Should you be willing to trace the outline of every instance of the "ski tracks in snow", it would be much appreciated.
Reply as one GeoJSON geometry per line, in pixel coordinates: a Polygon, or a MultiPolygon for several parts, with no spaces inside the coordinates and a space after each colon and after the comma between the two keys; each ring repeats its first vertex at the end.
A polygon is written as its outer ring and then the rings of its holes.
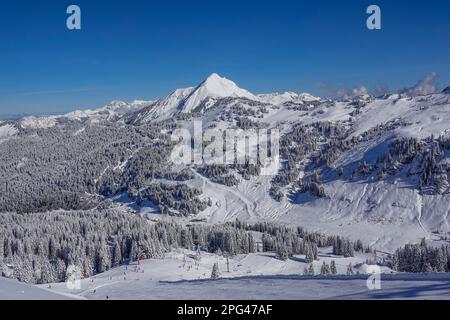
{"type": "Polygon", "coordinates": [[[417,219],[420,227],[425,233],[429,233],[428,232],[425,228],[422,222],[423,208],[423,201],[422,196],[418,193],[417,192],[416,205],[418,211],[418,215],[417,219]]]}
{"type": "Polygon", "coordinates": [[[232,194],[234,196],[243,203],[245,209],[250,219],[251,218],[259,218],[259,214],[256,213],[256,209],[257,205],[256,202],[249,200],[245,195],[234,189],[211,181],[196,171],[192,167],[191,169],[192,172],[203,181],[203,185],[204,189],[207,185],[210,185],[217,189],[218,189],[228,194],[232,194]]]}

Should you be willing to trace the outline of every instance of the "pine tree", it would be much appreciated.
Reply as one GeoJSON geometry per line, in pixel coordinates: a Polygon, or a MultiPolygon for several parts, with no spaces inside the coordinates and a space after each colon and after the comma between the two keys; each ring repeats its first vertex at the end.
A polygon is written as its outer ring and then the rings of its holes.
{"type": "Polygon", "coordinates": [[[442,174],[438,176],[436,180],[436,194],[442,195],[443,194],[448,190],[449,186],[448,179],[446,174],[442,174]]]}
{"type": "Polygon", "coordinates": [[[54,268],[51,267],[50,263],[46,262],[48,261],[43,261],[41,265],[41,271],[40,278],[38,281],[39,284],[43,284],[56,282],[58,281],[56,273],[54,268]]]}
{"type": "Polygon", "coordinates": [[[431,273],[435,272],[435,271],[429,262],[426,262],[424,266],[424,272],[427,273],[431,273]]]}
{"type": "Polygon", "coordinates": [[[308,274],[309,276],[308,268],[309,267],[305,265],[304,269],[303,270],[303,275],[307,276],[308,274]]]}
{"type": "Polygon", "coordinates": [[[348,267],[347,268],[347,275],[353,275],[354,273],[354,272],[353,268],[352,263],[349,263],[348,267]]]}
{"type": "Polygon", "coordinates": [[[323,275],[330,275],[331,271],[330,270],[330,266],[324,261],[321,267],[320,274],[323,275]]]}
{"type": "Polygon", "coordinates": [[[443,247],[438,248],[436,252],[436,271],[439,272],[447,272],[448,270],[447,262],[448,260],[447,253],[445,249],[445,247],[441,246],[443,247]]]}
{"type": "Polygon", "coordinates": [[[332,259],[330,266],[330,271],[332,275],[336,275],[337,274],[337,270],[335,261],[333,260],[332,259]]]}
{"type": "Polygon", "coordinates": [[[311,245],[307,244],[306,246],[306,250],[305,261],[307,263],[312,263],[314,260],[314,256],[313,247],[312,249],[311,245]]]}
{"type": "Polygon", "coordinates": [[[83,259],[82,266],[84,279],[85,278],[91,277],[94,273],[94,261],[87,256],[83,259]]]}
{"type": "Polygon", "coordinates": [[[26,256],[14,256],[14,266],[15,264],[14,273],[14,277],[20,281],[22,282],[29,283],[35,283],[35,278],[32,261],[26,256]]]}
{"type": "Polygon", "coordinates": [[[188,230],[184,229],[181,232],[181,246],[184,248],[192,248],[193,244],[191,233],[188,230]]]}
{"type": "Polygon", "coordinates": [[[318,260],[318,248],[316,244],[313,244],[312,249],[313,247],[313,250],[314,260],[318,260]]]}
{"type": "Polygon", "coordinates": [[[286,261],[288,258],[288,252],[286,247],[283,242],[277,246],[277,257],[281,260],[286,261]]]}
{"type": "Polygon", "coordinates": [[[220,275],[219,271],[219,267],[217,262],[215,262],[212,269],[211,278],[212,279],[214,280],[219,279],[220,275]]]}
{"type": "Polygon", "coordinates": [[[4,257],[4,242],[2,238],[0,238],[0,264],[3,263],[4,257]]]}
{"type": "Polygon", "coordinates": [[[353,244],[349,241],[347,239],[344,243],[344,257],[353,257],[354,255],[354,248],[353,244]]]}
{"type": "Polygon", "coordinates": [[[64,261],[59,258],[57,258],[56,263],[56,276],[58,280],[58,282],[62,282],[65,281],[66,277],[66,269],[67,267],[64,261]]]}
{"type": "Polygon", "coordinates": [[[315,273],[314,269],[313,264],[310,264],[308,270],[308,274],[311,275],[315,275],[315,273]]]}
{"type": "Polygon", "coordinates": [[[116,242],[113,249],[112,264],[113,267],[117,267],[121,265],[122,261],[122,256],[119,244],[116,242]]]}
{"type": "Polygon", "coordinates": [[[109,251],[105,244],[101,244],[98,248],[97,246],[96,269],[98,273],[100,273],[104,272],[110,269],[111,265],[111,259],[109,251]]]}

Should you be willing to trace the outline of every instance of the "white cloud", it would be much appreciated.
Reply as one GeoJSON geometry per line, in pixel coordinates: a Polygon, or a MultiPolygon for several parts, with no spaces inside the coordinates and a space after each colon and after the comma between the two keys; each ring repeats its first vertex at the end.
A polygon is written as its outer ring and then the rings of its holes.
{"type": "Polygon", "coordinates": [[[354,97],[363,95],[370,94],[369,90],[364,86],[363,85],[357,86],[351,88],[343,87],[336,89],[333,88],[323,83],[319,83],[321,84],[318,84],[318,88],[323,91],[326,95],[332,98],[345,99],[350,99],[354,97]]]}
{"type": "Polygon", "coordinates": [[[404,93],[411,96],[426,95],[438,92],[439,91],[437,82],[438,78],[438,75],[434,72],[432,72],[419,81],[417,83],[415,86],[401,90],[400,93],[404,93]]]}
{"type": "Polygon", "coordinates": [[[336,95],[338,98],[345,99],[349,99],[358,96],[370,94],[368,89],[364,86],[360,85],[362,86],[358,86],[351,88],[342,88],[338,90],[337,89],[336,95]]]}

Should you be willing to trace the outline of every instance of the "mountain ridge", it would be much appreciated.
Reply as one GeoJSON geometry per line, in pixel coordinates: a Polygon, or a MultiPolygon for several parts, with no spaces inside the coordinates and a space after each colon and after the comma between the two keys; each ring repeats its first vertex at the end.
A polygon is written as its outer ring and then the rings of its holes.
{"type": "Polygon", "coordinates": [[[205,111],[220,99],[227,98],[241,98],[248,99],[257,103],[267,103],[277,105],[290,102],[296,103],[321,101],[323,98],[316,97],[308,93],[297,93],[293,92],[260,94],[256,95],[245,89],[240,88],[236,83],[215,73],[211,73],[206,79],[196,86],[176,89],[167,96],[154,100],[147,101],[143,100],[137,100],[130,103],[123,101],[113,101],[107,105],[97,109],[77,110],[61,115],[39,116],[27,116],[19,119],[24,127],[47,127],[55,125],[59,119],[80,120],[92,117],[100,119],[108,119],[126,116],[129,117],[129,122],[136,123],[141,123],[158,119],[164,120],[169,118],[178,113],[190,113],[197,110],[201,104],[205,106],[201,111],[205,111]]]}
{"type": "MultiPolygon", "coordinates": [[[[130,210],[142,210],[156,215],[167,214],[183,218],[201,219],[211,223],[220,223],[240,219],[253,222],[276,221],[334,233],[338,228],[341,235],[365,239],[382,247],[394,248],[399,244],[447,230],[450,223],[448,214],[450,158],[450,97],[444,93],[415,96],[392,94],[377,97],[362,95],[343,100],[324,99],[303,93],[276,93],[250,96],[228,80],[213,76],[197,86],[179,89],[156,101],[114,102],[100,109],[72,113],[62,116],[23,119],[19,122],[0,122],[0,179],[9,183],[0,185],[0,209],[10,212],[46,211],[63,208],[67,210],[90,208],[101,200],[120,199],[134,203],[130,210]],[[214,128],[220,132],[229,129],[277,129],[280,134],[280,169],[270,177],[260,174],[263,168],[249,164],[239,165],[198,165],[177,164],[171,157],[178,140],[171,136],[175,129],[193,129],[191,120],[201,120],[204,129],[214,128]],[[187,110],[184,101],[193,101],[187,110]],[[397,235],[400,227],[406,235],[397,235]]],[[[115,206],[123,206],[123,200],[111,200],[115,206]]]]}

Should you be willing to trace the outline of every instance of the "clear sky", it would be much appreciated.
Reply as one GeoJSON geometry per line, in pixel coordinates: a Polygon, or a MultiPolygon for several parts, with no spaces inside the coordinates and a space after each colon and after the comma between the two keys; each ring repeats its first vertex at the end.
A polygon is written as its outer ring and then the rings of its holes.
{"type": "Polygon", "coordinates": [[[211,73],[215,72],[234,81],[240,86],[256,93],[279,91],[304,91],[319,95],[327,95],[334,90],[362,85],[372,90],[379,85],[394,90],[410,86],[431,72],[437,72],[442,87],[450,84],[450,0],[415,1],[411,0],[353,0],[316,1],[258,0],[127,1],[85,0],[62,1],[48,0],[32,0],[2,1],[0,8],[0,115],[24,113],[35,114],[62,112],[79,108],[92,108],[101,106],[112,100],[154,99],[169,93],[176,88],[196,85],[211,73]],[[66,27],[66,7],[71,4],[80,5],[82,12],[82,31],[69,31],[66,27]],[[382,31],[369,31],[366,27],[366,8],[371,4],[380,5],[382,12],[382,31]]]}

